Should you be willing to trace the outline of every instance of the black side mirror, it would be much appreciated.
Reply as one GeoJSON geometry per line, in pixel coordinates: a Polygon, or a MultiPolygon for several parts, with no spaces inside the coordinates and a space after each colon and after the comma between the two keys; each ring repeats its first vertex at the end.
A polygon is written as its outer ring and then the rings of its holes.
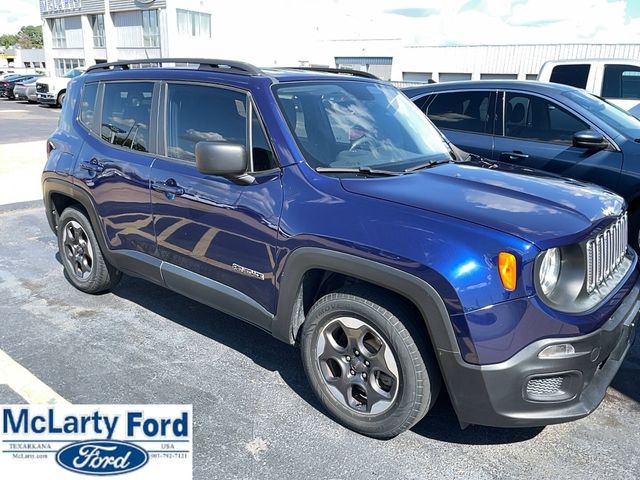
{"type": "Polygon", "coordinates": [[[573,136],[573,146],[575,147],[589,149],[595,149],[600,150],[605,149],[609,145],[605,138],[600,134],[592,130],[585,130],[577,132],[573,136]]]}
{"type": "Polygon", "coordinates": [[[195,147],[196,167],[202,174],[221,176],[228,178],[235,182],[242,184],[248,184],[253,183],[254,178],[246,173],[248,168],[248,158],[246,150],[243,145],[224,142],[212,142],[202,141],[197,143],[195,147]]]}

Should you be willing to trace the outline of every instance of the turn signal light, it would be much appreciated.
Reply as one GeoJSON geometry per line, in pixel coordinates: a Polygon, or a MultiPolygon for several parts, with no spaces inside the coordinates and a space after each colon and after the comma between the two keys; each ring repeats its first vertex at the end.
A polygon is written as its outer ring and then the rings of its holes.
{"type": "Polygon", "coordinates": [[[513,254],[506,252],[500,252],[498,258],[498,264],[501,281],[505,289],[511,291],[515,290],[516,286],[517,269],[516,262],[516,258],[513,254]]]}

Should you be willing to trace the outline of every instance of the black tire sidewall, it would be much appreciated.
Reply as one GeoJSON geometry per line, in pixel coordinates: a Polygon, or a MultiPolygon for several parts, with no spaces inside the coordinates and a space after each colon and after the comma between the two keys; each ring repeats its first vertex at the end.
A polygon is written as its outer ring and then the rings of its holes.
{"type": "Polygon", "coordinates": [[[407,331],[398,319],[385,309],[386,314],[380,311],[380,306],[348,294],[333,293],[319,300],[311,310],[302,330],[301,346],[304,368],[313,389],[323,405],[333,417],[348,428],[367,435],[379,438],[390,438],[409,428],[424,416],[430,403],[430,386],[427,372],[420,354],[415,355],[417,348],[407,331]],[[392,405],[383,412],[375,415],[359,413],[347,407],[334,398],[323,379],[317,359],[317,340],[326,325],[339,316],[349,316],[357,318],[374,328],[384,339],[391,348],[398,366],[400,376],[397,395],[392,405]],[[421,413],[416,414],[416,405],[418,397],[422,399],[421,413]],[[413,343],[414,354],[410,349],[413,343]]]}

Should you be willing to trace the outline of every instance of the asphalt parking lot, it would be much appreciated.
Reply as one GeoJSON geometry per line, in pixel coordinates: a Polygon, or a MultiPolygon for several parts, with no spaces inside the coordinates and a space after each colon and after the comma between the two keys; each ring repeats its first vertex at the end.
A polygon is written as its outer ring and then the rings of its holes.
{"type": "MultiPolygon", "coordinates": [[[[598,411],[578,422],[537,429],[496,429],[472,426],[461,432],[445,394],[441,397],[433,412],[410,431],[390,441],[376,441],[345,430],[326,416],[307,384],[297,350],[240,321],[144,281],[126,276],[114,292],[93,297],[76,291],[64,278],[54,236],[47,224],[40,200],[0,205],[0,348],[70,403],[175,403],[194,404],[194,479],[307,478],[339,479],[400,478],[537,478],[637,478],[640,467],[640,344],[636,343],[598,411]]],[[[42,107],[0,101],[0,143],[13,145],[46,138],[33,139],[30,118],[39,118],[42,107]],[[6,113],[12,109],[28,109],[28,113],[6,113]]],[[[20,169],[20,158],[0,157],[0,180],[5,181],[14,169],[20,169]]],[[[24,402],[18,394],[3,384],[0,371],[0,403],[24,402]]],[[[47,111],[44,122],[54,129],[58,110],[47,111]]]]}

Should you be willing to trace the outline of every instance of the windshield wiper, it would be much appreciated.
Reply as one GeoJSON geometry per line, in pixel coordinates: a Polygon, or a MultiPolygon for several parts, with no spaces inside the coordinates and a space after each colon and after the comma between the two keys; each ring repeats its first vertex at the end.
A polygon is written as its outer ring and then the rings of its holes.
{"type": "Polygon", "coordinates": [[[369,175],[382,176],[395,176],[402,175],[402,172],[396,172],[384,170],[379,170],[368,167],[317,167],[315,170],[320,173],[356,173],[369,175]]]}
{"type": "Polygon", "coordinates": [[[431,160],[431,161],[408,168],[403,171],[406,172],[413,172],[419,170],[428,168],[441,164],[450,162],[450,160],[431,160]]]}

